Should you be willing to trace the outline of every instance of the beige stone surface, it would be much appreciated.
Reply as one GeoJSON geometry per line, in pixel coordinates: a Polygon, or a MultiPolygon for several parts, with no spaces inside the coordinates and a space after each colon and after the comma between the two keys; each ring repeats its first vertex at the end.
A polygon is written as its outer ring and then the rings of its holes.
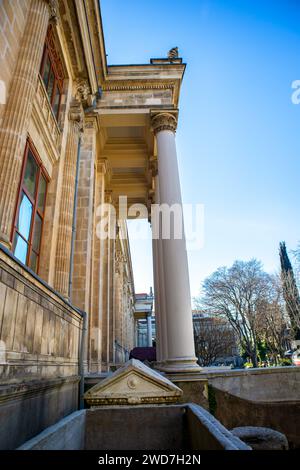
{"type": "Polygon", "coordinates": [[[9,258],[5,253],[0,250],[0,340],[5,353],[5,362],[0,363],[0,384],[6,384],[60,376],[65,377],[78,375],[78,356],[82,326],[82,319],[78,312],[74,309],[9,258]]]}
{"type": "Polygon", "coordinates": [[[86,402],[91,406],[108,405],[130,405],[174,403],[178,401],[182,394],[182,390],[160,374],[137,360],[132,359],[110,376],[87,391],[85,397],[86,402]]]}

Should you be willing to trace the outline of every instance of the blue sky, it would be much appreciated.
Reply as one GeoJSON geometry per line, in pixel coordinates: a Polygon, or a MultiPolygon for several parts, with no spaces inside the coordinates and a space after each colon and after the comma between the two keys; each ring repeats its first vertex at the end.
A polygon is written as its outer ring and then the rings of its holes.
{"type": "MultiPolygon", "coordinates": [[[[300,173],[300,105],[291,103],[292,82],[300,78],[300,33],[299,24],[300,4],[297,0],[178,0],[101,0],[108,64],[131,63],[148,63],[151,57],[164,57],[171,47],[177,46],[187,66],[181,93],[179,126],[177,133],[177,147],[183,199],[184,203],[202,203],[205,207],[205,241],[202,250],[189,252],[190,281],[192,296],[196,295],[204,278],[223,265],[230,265],[237,259],[247,260],[253,257],[260,259],[268,272],[279,269],[278,245],[281,240],[285,240],[289,249],[294,249],[300,239],[299,205],[300,201],[299,179],[300,173]]],[[[152,283],[151,245],[149,241],[131,243],[136,287],[136,291],[146,291],[152,283]]]]}

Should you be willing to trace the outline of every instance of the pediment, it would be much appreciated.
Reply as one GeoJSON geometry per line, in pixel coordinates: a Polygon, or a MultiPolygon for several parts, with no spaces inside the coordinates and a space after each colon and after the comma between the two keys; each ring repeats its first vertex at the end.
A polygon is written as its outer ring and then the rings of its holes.
{"type": "Polygon", "coordinates": [[[169,380],[156,371],[150,368],[141,362],[135,359],[131,359],[121,368],[95,386],[88,390],[85,394],[85,399],[90,406],[117,405],[161,404],[172,403],[177,402],[183,394],[182,390],[176,386],[169,380]]]}

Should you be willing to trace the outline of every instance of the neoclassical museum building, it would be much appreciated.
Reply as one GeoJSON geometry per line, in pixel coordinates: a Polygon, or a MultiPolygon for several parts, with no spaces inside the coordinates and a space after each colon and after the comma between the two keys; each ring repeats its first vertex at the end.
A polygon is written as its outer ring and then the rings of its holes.
{"type": "MultiPolygon", "coordinates": [[[[135,307],[136,302],[126,220],[142,205],[148,209],[148,220],[151,225],[151,204],[181,204],[181,198],[175,139],[180,89],[185,68],[176,48],[142,65],[107,65],[99,0],[3,0],[0,4],[0,422],[0,448],[15,448],[42,430],[78,408],[85,381],[105,375],[127,360],[131,350],[136,346],[138,316],[135,307]],[[120,196],[127,201],[132,213],[120,215],[120,196]],[[107,238],[98,235],[103,217],[107,222],[107,238]]],[[[156,328],[156,367],[171,377],[189,377],[200,372],[195,357],[187,260],[185,239],[153,238],[153,261],[156,328]]]]}

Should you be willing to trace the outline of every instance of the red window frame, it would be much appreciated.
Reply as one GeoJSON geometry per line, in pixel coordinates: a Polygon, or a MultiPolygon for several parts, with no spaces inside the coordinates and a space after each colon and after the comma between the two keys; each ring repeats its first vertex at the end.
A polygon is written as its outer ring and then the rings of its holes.
{"type": "Polygon", "coordinates": [[[43,167],[41,160],[35,148],[30,139],[28,139],[26,143],[22,167],[21,177],[19,185],[17,203],[15,211],[14,221],[11,239],[12,247],[16,233],[25,241],[28,247],[26,258],[26,266],[30,267],[30,256],[33,251],[37,257],[36,273],[38,274],[40,261],[41,249],[41,245],[43,234],[43,230],[48,187],[49,179],[48,175],[43,167]],[[19,216],[20,205],[23,191],[30,201],[32,205],[32,213],[29,236],[28,240],[21,234],[17,227],[19,216]],[[34,198],[30,193],[26,187],[24,181],[26,166],[28,159],[29,152],[33,157],[37,166],[36,182],[34,198]],[[33,249],[33,243],[34,239],[33,234],[37,214],[41,219],[41,232],[38,250],[33,249]],[[41,177],[42,175],[46,183],[43,212],[38,207],[38,199],[41,177]]]}
{"type": "Polygon", "coordinates": [[[63,89],[64,73],[62,63],[59,55],[56,48],[53,30],[51,24],[48,29],[45,43],[43,55],[41,63],[40,71],[40,75],[42,78],[46,89],[53,113],[58,122],[60,112],[63,89]],[[49,59],[50,67],[48,78],[46,84],[43,78],[45,70],[45,67],[47,63],[47,59],[49,59]],[[57,89],[59,92],[59,99],[58,108],[55,114],[54,107],[54,102],[56,97],[56,93],[57,89]],[[54,77],[53,88],[50,94],[48,89],[51,73],[52,73],[54,77]]]}

